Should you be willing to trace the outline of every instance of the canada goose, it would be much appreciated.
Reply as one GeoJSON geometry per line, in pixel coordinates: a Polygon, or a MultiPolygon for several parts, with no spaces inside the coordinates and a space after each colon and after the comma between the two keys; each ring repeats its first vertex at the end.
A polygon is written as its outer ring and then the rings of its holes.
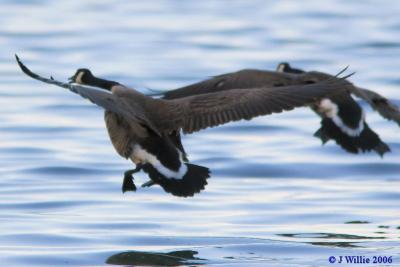
{"type": "MultiPolygon", "coordinates": [[[[29,76],[40,81],[65,88],[89,100],[106,110],[106,123],[112,143],[117,151],[121,156],[132,160],[136,165],[136,169],[125,172],[125,178],[140,170],[144,170],[150,177],[153,182],[162,186],[164,190],[178,196],[191,196],[205,188],[210,173],[208,168],[184,162],[182,153],[169,136],[174,133],[192,133],[207,128],[243,119],[250,119],[257,116],[280,112],[315,102],[317,100],[353,86],[345,80],[349,75],[339,79],[333,78],[314,84],[282,87],[278,89],[261,87],[253,90],[233,90],[193,96],[172,100],[156,99],[145,95],[131,88],[126,87],[116,82],[100,79],[92,75],[89,70],[81,69],[73,76],[74,81],[81,82],[92,86],[80,85],[76,83],[65,83],[42,77],[30,71],[16,56],[17,61],[22,71],[29,76]]],[[[129,189],[135,190],[133,180],[125,179],[129,189]]]]}
{"type": "MultiPolygon", "coordinates": [[[[382,115],[386,118],[400,122],[400,113],[397,107],[392,104],[386,99],[371,91],[353,86],[349,86],[348,89],[320,100],[310,105],[312,109],[318,113],[322,118],[321,124],[322,126],[314,135],[319,138],[325,143],[330,139],[334,139],[342,148],[349,152],[356,153],[374,150],[381,156],[390,150],[388,146],[380,140],[379,136],[371,130],[365,121],[363,112],[360,106],[351,98],[350,93],[354,94],[365,99],[382,115]],[[337,107],[331,105],[332,101],[335,101],[337,107]]],[[[251,90],[254,88],[264,87],[268,88],[273,87],[285,88],[288,86],[292,86],[316,83],[334,77],[330,75],[318,72],[305,72],[299,69],[292,69],[288,63],[280,63],[277,68],[278,71],[268,71],[252,69],[246,69],[231,73],[219,75],[203,81],[180,88],[162,93],[164,99],[173,99],[234,89],[242,89],[251,90]]]]}
{"type": "MultiPolygon", "coordinates": [[[[380,140],[379,136],[369,127],[365,120],[365,113],[361,106],[352,98],[351,93],[365,100],[385,118],[400,123],[400,113],[399,108],[392,104],[385,98],[369,90],[357,87],[354,87],[352,91],[330,96],[310,106],[322,118],[320,129],[313,135],[319,138],[324,144],[331,139],[335,140],[341,147],[350,152],[357,153],[361,150],[363,152],[371,150],[375,150],[381,157],[385,153],[390,151],[389,146],[380,140]]],[[[277,71],[294,74],[303,74],[307,72],[300,69],[292,68],[288,63],[284,62],[277,65],[277,71]]],[[[329,74],[313,71],[307,73],[314,75],[316,81],[330,77],[329,74]]]]}
{"type": "MultiPolygon", "coordinates": [[[[400,111],[399,107],[394,104],[386,98],[371,90],[354,86],[350,92],[354,95],[364,100],[376,111],[384,118],[396,122],[400,127],[400,111]]],[[[277,72],[295,73],[293,74],[305,73],[305,71],[299,69],[295,69],[291,67],[288,63],[280,63],[277,67],[277,72]]],[[[309,73],[318,73],[314,71],[309,73]]],[[[330,74],[324,74],[329,75],[330,74]]]]}

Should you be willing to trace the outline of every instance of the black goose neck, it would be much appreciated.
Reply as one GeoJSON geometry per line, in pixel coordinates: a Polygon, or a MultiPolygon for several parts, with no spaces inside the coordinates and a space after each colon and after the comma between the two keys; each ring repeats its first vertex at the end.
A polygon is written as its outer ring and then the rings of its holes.
{"type": "Polygon", "coordinates": [[[119,85],[119,83],[112,81],[111,81],[104,79],[98,78],[93,76],[87,79],[87,84],[93,86],[102,88],[107,90],[111,90],[112,87],[118,85],[119,85]]]}

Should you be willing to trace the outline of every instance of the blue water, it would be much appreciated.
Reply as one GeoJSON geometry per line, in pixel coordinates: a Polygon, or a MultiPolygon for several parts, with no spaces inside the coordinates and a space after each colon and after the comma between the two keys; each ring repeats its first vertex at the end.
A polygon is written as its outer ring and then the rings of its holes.
{"type": "MultiPolygon", "coordinates": [[[[27,0],[23,1],[0,1],[0,266],[25,266],[196,265],[219,266],[333,266],[327,261],[330,256],[350,255],[373,256],[394,256],[390,266],[400,265],[400,143],[398,126],[384,120],[366,106],[368,122],[393,149],[382,159],[375,154],[348,155],[332,143],[323,146],[311,135],[319,128],[319,120],[308,108],[237,123],[185,136],[184,143],[192,162],[210,167],[213,174],[205,191],[193,198],[183,199],[166,194],[158,186],[123,195],[120,190],[123,172],[133,165],[118,156],[111,145],[104,126],[102,111],[87,101],[63,89],[42,84],[23,75],[16,66],[13,56],[15,52],[35,71],[65,81],[78,67],[88,67],[98,75],[117,80],[146,92],[149,88],[167,90],[222,73],[245,68],[274,69],[277,63],[287,60],[297,67],[335,73],[347,65],[357,74],[350,79],[360,86],[376,90],[400,105],[400,2],[396,1],[162,1],[43,1],[27,0]]],[[[135,178],[138,185],[148,178],[139,173],[135,178]]]]}

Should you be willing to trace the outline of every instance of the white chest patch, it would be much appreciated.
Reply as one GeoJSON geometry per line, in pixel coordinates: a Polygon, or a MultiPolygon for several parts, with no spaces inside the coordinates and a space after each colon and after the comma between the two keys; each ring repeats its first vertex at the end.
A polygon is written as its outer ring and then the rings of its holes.
{"type": "Polygon", "coordinates": [[[155,168],[163,175],[167,178],[182,179],[185,174],[186,174],[187,170],[187,166],[183,163],[181,153],[180,154],[179,152],[181,165],[178,171],[175,171],[170,169],[166,167],[158,160],[156,156],[150,153],[137,144],[133,145],[133,149],[132,153],[130,157],[133,162],[137,164],[140,163],[149,163],[155,168]]]}
{"type": "Polygon", "coordinates": [[[322,99],[319,104],[318,107],[318,112],[322,113],[325,116],[332,119],[332,120],[335,124],[337,126],[346,134],[353,137],[358,136],[361,134],[364,129],[364,123],[365,115],[363,109],[362,111],[362,115],[357,128],[354,128],[348,127],[338,115],[339,107],[329,99],[322,99]]]}

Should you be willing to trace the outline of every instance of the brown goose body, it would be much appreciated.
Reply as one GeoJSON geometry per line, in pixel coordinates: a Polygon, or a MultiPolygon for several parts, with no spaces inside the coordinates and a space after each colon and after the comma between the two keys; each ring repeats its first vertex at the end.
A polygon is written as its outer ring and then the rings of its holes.
{"type": "Polygon", "coordinates": [[[309,104],[341,90],[349,89],[352,85],[343,78],[339,79],[333,78],[315,84],[275,87],[262,87],[251,90],[234,89],[226,91],[194,95],[171,100],[151,98],[131,88],[126,87],[115,82],[97,78],[87,71],[82,73],[79,69],[74,77],[76,82],[90,85],[91,87],[73,83],[63,83],[55,80],[42,77],[32,72],[17,59],[18,63],[24,73],[37,80],[65,88],[87,99],[106,110],[105,118],[111,141],[119,154],[124,157],[130,159],[148,174],[154,183],[160,184],[166,191],[178,196],[191,196],[204,188],[209,177],[209,169],[204,167],[185,162],[183,154],[171,135],[182,132],[187,133],[192,133],[209,127],[213,127],[233,121],[244,119],[248,120],[254,117],[289,110],[309,104]]]}

